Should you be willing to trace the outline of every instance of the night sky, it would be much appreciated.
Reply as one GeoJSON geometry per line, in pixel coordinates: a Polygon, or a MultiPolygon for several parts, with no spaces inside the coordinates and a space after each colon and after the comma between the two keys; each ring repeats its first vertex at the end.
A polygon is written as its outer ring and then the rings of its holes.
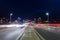
{"type": "Polygon", "coordinates": [[[9,14],[12,13],[13,13],[13,17],[16,17],[14,18],[19,17],[24,18],[28,18],[41,17],[43,19],[47,18],[46,17],[45,13],[48,12],[50,15],[50,19],[60,19],[60,0],[0,0],[0,16],[4,17],[8,17],[9,19],[9,14]]]}

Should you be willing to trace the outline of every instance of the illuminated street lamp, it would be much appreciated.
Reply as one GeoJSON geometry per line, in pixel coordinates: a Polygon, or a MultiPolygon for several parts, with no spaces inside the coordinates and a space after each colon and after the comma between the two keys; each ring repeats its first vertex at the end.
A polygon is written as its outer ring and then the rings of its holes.
{"type": "Polygon", "coordinates": [[[49,21],[49,13],[46,13],[47,19],[48,23],[49,21]]]}
{"type": "MultiPolygon", "coordinates": [[[[47,22],[49,22],[49,13],[46,13],[47,18],[47,22]]],[[[47,27],[48,29],[49,31],[50,29],[49,23],[47,27]]]]}
{"type": "Polygon", "coordinates": [[[10,13],[10,24],[11,22],[11,18],[13,14],[14,13],[10,13]]]}
{"type": "Polygon", "coordinates": [[[47,17],[49,14],[50,13],[46,13],[47,17]]]}

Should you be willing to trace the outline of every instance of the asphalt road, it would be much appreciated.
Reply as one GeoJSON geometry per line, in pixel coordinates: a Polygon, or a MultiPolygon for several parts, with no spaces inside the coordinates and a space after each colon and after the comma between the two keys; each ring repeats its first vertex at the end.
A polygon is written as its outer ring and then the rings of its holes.
{"type": "Polygon", "coordinates": [[[60,32],[54,32],[56,31],[50,32],[50,31],[39,28],[35,28],[36,31],[43,37],[47,40],[60,40],[60,33],[59,35],[60,32]]]}
{"type": "Polygon", "coordinates": [[[13,28],[9,28],[1,29],[0,32],[0,40],[17,40],[19,35],[20,37],[22,33],[23,33],[24,29],[25,28],[20,28],[14,27],[13,28]]]}

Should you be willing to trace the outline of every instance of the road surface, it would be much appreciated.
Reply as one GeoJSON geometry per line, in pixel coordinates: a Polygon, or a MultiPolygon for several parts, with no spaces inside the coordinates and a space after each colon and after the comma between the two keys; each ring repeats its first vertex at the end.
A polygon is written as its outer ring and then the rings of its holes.
{"type": "Polygon", "coordinates": [[[60,33],[59,35],[60,32],[59,30],[53,30],[55,31],[50,30],[46,30],[41,28],[35,28],[35,29],[41,36],[45,38],[45,40],[60,40],[60,33]],[[59,32],[55,32],[58,31],[59,31],[59,32]]]}
{"type": "MultiPolygon", "coordinates": [[[[48,27],[44,27],[44,28],[37,28],[37,27],[35,28],[35,26],[32,25],[30,25],[25,28],[25,27],[19,28],[19,27],[10,27],[10,28],[4,28],[4,29],[0,29],[0,40],[20,40],[21,39],[21,40],[41,40],[42,38],[43,40],[60,40],[60,31],[59,30],[60,30],[60,28],[56,28],[56,30],[54,30],[54,28],[50,29],[49,30],[47,29],[48,27]],[[37,33],[39,33],[39,37],[37,33]],[[21,37],[21,35],[23,36],[21,37]],[[35,37],[33,38],[33,37],[35,37]],[[37,38],[35,39],[35,38],[37,38]],[[52,30],[53,29],[53,30],[52,30]],[[24,32],[24,33],[23,33],[24,32]],[[23,34],[23,35],[22,35],[23,34]],[[20,37],[21,37],[21,38],[20,37]],[[30,39],[29,39],[30,38],[30,39]]],[[[50,27],[49,28],[50,28],[50,27]]]]}
{"type": "Polygon", "coordinates": [[[0,32],[0,40],[17,40],[20,35],[22,35],[22,33],[23,33],[25,28],[23,28],[12,27],[10,28],[1,29],[0,32]]]}

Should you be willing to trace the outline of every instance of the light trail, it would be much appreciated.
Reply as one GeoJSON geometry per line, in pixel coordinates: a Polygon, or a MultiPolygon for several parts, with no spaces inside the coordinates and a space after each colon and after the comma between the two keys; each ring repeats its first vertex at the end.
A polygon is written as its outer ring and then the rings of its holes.
{"type": "Polygon", "coordinates": [[[24,26],[25,27],[29,25],[27,24],[11,24],[7,25],[0,25],[0,27],[23,27],[24,26]]]}

